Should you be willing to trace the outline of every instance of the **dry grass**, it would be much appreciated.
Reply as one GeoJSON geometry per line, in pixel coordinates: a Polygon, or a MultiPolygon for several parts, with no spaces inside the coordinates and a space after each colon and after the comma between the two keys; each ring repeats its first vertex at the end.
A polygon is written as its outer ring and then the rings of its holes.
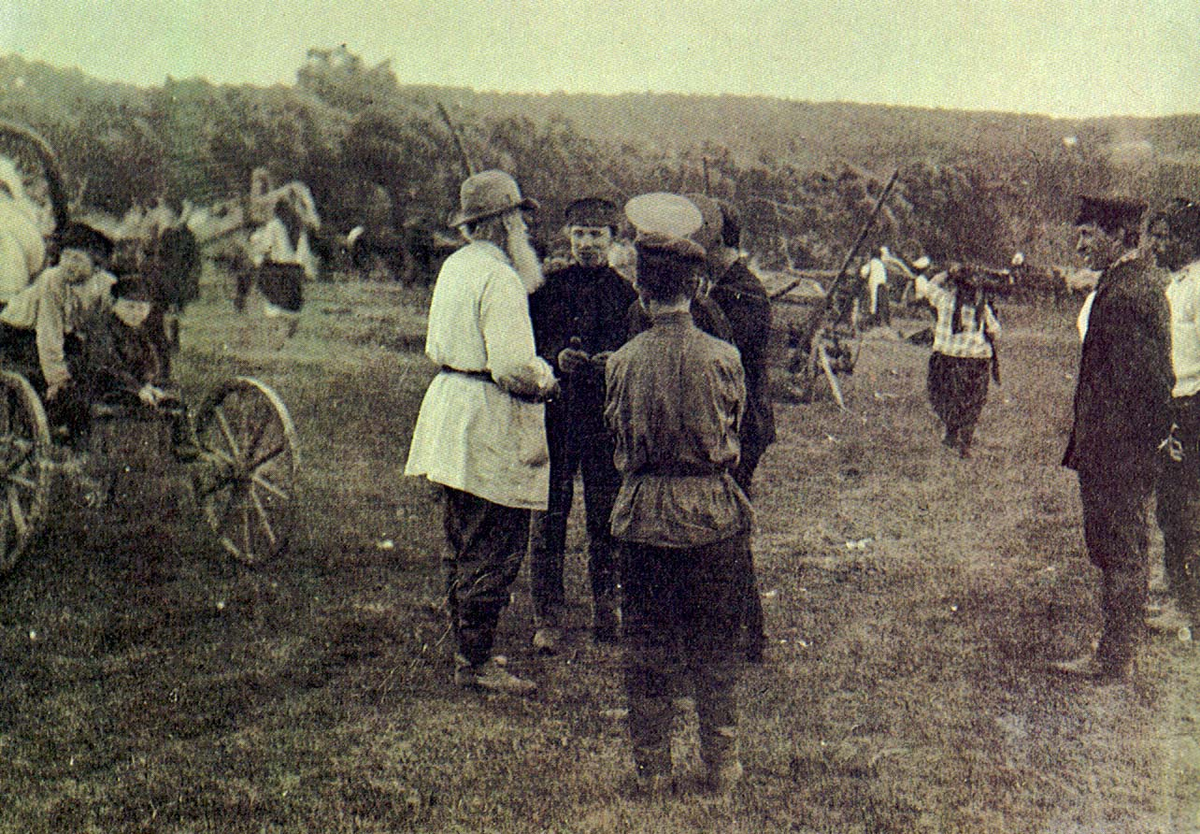
{"type": "MultiPolygon", "coordinates": [[[[313,288],[299,335],[279,352],[256,342],[212,283],[188,316],[177,374],[194,400],[225,375],[250,372],[275,386],[291,408],[304,443],[304,521],[289,554],[254,572],[226,562],[170,473],[104,514],[89,513],[65,487],[50,532],[0,590],[0,831],[23,832],[761,832],[1188,832],[1200,829],[1200,760],[1195,723],[1200,690],[1195,648],[1156,637],[1133,684],[1108,688],[1074,687],[1042,670],[1046,661],[1076,652],[1093,636],[1095,579],[1082,551],[1075,483],[1057,464],[1067,423],[1075,358],[1071,311],[1006,310],[1005,385],[992,391],[975,460],[961,462],[942,449],[923,394],[925,350],[879,334],[867,342],[845,414],[828,405],[780,404],[781,437],[760,468],[756,549],[772,642],[766,666],[747,670],[742,681],[745,783],[728,806],[704,802],[695,794],[637,802],[621,791],[631,763],[620,711],[619,653],[587,643],[581,529],[573,527],[569,580],[574,630],[566,655],[551,661],[531,654],[527,581],[519,580],[499,638],[500,650],[542,684],[532,700],[477,696],[453,688],[439,597],[440,513],[427,486],[399,477],[415,412],[430,371],[410,348],[420,330],[421,295],[392,287],[328,285],[313,288]]],[[[676,759],[685,784],[698,770],[694,717],[683,715],[676,759]]]]}

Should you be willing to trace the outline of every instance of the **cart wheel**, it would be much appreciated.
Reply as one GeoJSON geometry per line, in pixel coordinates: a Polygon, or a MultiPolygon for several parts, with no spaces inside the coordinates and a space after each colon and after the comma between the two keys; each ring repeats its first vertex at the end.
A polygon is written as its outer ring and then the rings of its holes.
{"type": "Polygon", "coordinates": [[[3,490],[0,500],[0,575],[9,572],[40,530],[46,515],[51,484],[49,424],[41,401],[28,381],[21,375],[7,371],[0,371],[0,486],[3,490]]]}
{"type": "Polygon", "coordinates": [[[299,458],[297,435],[286,406],[272,389],[253,378],[239,377],[218,387],[204,404],[196,420],[196,439],[201,452],[192,477],[196,500],[227,551],[237,560],[249,565],[261,564],[280,553],[287,545],[299,458]]]}

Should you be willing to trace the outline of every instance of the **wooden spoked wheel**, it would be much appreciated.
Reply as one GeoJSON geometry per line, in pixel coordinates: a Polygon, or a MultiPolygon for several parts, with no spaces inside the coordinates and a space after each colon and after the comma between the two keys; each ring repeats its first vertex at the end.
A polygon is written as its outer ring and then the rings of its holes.
{"type": "Polygon", "coordinates": [[[7,371],[0,371],[0,489],[4,490],[0,496],[0,575],[9,572],[40,531],[47,512],[51,482],[49,425],[41,402],[30,383],[21,375],[7,371]]]}
{"type": "Polygon", "coordinates": [[[299,464],[299,448],[294,426],[284,403],[270,387],[250,377],[239,377],[219,386],[207,400],[196,418],[196,439],[201,451],[192,476],[196,500],[225,549],[236,559],[248,565],[262,564],[285,550],[294,513],[296,475],[299,464]]]}

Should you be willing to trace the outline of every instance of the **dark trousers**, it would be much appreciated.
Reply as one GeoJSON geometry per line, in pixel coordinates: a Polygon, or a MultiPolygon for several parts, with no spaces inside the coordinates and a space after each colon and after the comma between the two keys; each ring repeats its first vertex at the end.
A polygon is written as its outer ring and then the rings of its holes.
{"type": "MultiPolygon", "coordinates": [[[[86,439],[90,423],[89,405],[84,387],[74,381],[86,377],[87,369],[80,367],[83,350],[81,341],[73,334],[65,334],[63,345],[64,356],[73,381],[62,389],[54,400],[44,402],[50,426],[65,426],[71,438],[77,442],[86,439]]],[[[42,373],[35,330],[18,328],[0,324],[0,364],[5,369],[21,374],[30,382],[38,396],[45,401],[48,386],[42,373]]]]}
{"type": "Polygon", "coordinates": [[[526,549],[529,524],[529,510],[506,507],[453,488],[445,487],[445,534],[450,548],[444,560],[448,607],[458,652],[472,665],[482,663],[490,657],[499,616],[509,600],[509,587],[517,575],[526,549]]]}
{"type": "Polygon", "coordinates": [[[1144,629],[1144,610],[1148,592],[1149,502],[1154,486],[1152,473],[1120,473],[1079,471],[1079,477],[1085,540],[1092,563],[1101,570],[1101,602],[1103,629],[1098,655],[1102,663],[1120,666],[1128,663],[1134,656],[1144,629]]]}
{"type": "Polygon", "coordinates": [[[748,548],[746,535],[695,548],[665,548],[629,543],[622,544],[623,617],[625,646],[624,676],[629,708],[629,727],[638,769],[663,773],[670,768],[669,735],[673,711],[670,698],[677,692],[677,681],[681,679],[693,690],[700,724],[700,741],[706,760],[733,736],[737,721],[735,691],[740,656],[734,640],[742,609],[738,576],[740,559],[748,548]]]}
{"type": "MultiPolygon", "coordinates": [[[[753,659],[761,656],[765,637],[765,621],[761,597],[757,581],[749,537],[746,537],[744,550],[739,561],[737,575],[740,586],[738,593],[742,603],[741,627],[744,631],[743,637],[746,642],[747,652],[753,659]]],[[[752,498],[752,479],[762,452],[745,448],[738,466],[731,475],[748,498],[752,498]]]]}
{"type": "Polygon", "coordinates": [[[927,380],[927,390],[930,402],[936,414],[945,425],[947,438],[965,446],[970,446],[978,420],[987,397],[990,378],[991,360],[983,358],[955,357],[935,352],[930,357],[927,380]]]}
{"type": "Polygon", "coordinates": [[[594,600],[612,600],[616,591],[615,547],[610,530],[610,518],[621,481],[613,463],[613,443],[606,430],[584,431],[547,417],[547,436],[550,458],[550,476],[547,512],[534,512],[530,534],[530,561],[531,589],[535,613],[539,618],[556,619],[565,603],[564,576],[564,559],[567,525],[573,501],[575,475],[581,472],[588,545],[588,574],[594,600]]]}
{"type": "Polygon", "coordinates": [[[1195,625],[1200,625],[1200,405],[1195,396],[1173,400],[1174,435],[1183,447],[1183,461],[1165,460],[1156,485],[1156,519],[1164,538],[1164,565],[1168,590],[1195,625]]]}

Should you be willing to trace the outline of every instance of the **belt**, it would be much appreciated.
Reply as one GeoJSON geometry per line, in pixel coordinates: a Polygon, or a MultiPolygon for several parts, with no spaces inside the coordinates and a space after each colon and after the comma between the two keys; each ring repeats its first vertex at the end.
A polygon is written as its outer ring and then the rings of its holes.
{"type": "Polygon", "coordinates": [[[440,372],[460,375],[494,384],[510,396],[523,402],[534,403],[542,403],[544,400],[535,396],[524,395],[513,392],[499,385],[494,379],[489,371],[483,370],[467,370],[455,368],[447,365],[441,365],[440,372]]]}
{"type": "Polygon", "coordinates": [[[441,365],[440,371],[446,373],[452,373],[462,375],[481,380],[495,383],[489,371],[484,370],[467,370],[459,369],[446,365],[441,365]]]}
{"type": "Polygon", "coordinates": [[[718,476],[724,473],[727,469],[715,465],[696,463],[668,463],[644,466],[632,474],[642,476],[681,477],[705,477],[718,476]]]}

